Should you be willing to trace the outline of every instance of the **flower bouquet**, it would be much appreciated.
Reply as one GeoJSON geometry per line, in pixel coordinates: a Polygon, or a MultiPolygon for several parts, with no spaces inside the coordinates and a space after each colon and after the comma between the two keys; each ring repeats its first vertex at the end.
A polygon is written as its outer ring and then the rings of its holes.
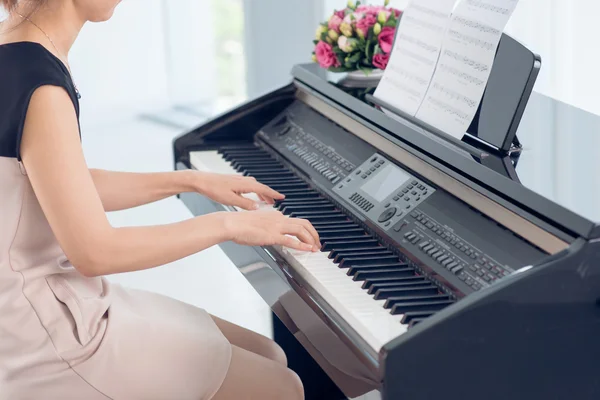
{"type": "Polygon", "coordinates": [[[375,6],[363,5],[359,2],[349,1],[346,9],[335,11],[328,21],[319,25],[314,42],[316,46],[313,53],[313,61],[318,63],[321,67],[333,72],[346,72],[361,71],[368,76],[374,69],[385,70],[389,60],[398,22],[402,11],[389,7],[389,0],[385,0],[384,6],[375,6]]]}

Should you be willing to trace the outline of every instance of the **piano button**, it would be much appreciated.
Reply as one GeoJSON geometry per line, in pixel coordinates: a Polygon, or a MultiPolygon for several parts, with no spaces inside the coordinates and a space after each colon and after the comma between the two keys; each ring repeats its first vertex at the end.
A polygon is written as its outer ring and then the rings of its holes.
{"type": "Polygon", "coordinates": [[[406,275],[401,277],[395,278],[379,278],[369,279],[365,280],[362,286],[363,289],[368,290],[368,294],[374,294],[378,289],[383,288],[387,288],[400,287],[403,285],[415,284],[424,282],[428,284],[426,285],[432,284],[422,276],[418,275],[415,275],[415,269],[408,267],[402,269],[402,271],[406,272],[406,275]]]}
{"type": "Polygon", "coordinates": [[[442,251],[438,251],[432,254],[431,255],[432,258],[437,259],[437,257],[438,257],[444,254],[444,252],[442,251]]]}
{"type": "Polygon", "coordinates": [[[379,278],[394,278],[406,276],[407,273],[400,269],[395,269],[383,269],[365,270],[361,270],[354,274],[353,279],[355,281],[364,281],[368,279],[379,278]]]}
{"type": "Polygon", "coordinates": [[[468,275],[463,271],[464,272],[460,272],[460,274],[458,276],[461,281],[465,281],[467,279],[468,275]]]}
{"type": "Polygon", "coordinates": [[[465,268],[461,265],[459,265],[453,268],[451,268],[451,272],[455,273],[456,274],[457,274],[463,270],[465,268]]]}
{"type": "Polygon", "coordinates": [[[436,247],[435,246],[431,247],[428,251],[427,249],[426,253],[431,256],[435,253],[439,251],[440,250],[436,247]]]}
{"type": "Polygon", "coordinates": [[[454,262],[455,261],[451,258],[448,259],[442,262],[442,264],[445,268],[446,267],[450,264],[454,262]]]}
{"type": "Polygon", "coordinates": [[[376,169],[377,168],[373,167],[371,168],[370,169],[371,173],[372,172],[376,171],[376,169]]]}
{"type": "Polygon", "coordinates": [[[340,268],[347,268],[351,266],[370,265],[376,264],[381,265],[393,265],[399,263],[399,257],[393,254],[391,255],[382,256],[358,257],[353,257],[345,258],[339,265],[340,268]]]}
{"type": "Polygon", "coordinates": [[[426,241],[422,243],[419,245],[419,249],[420,248],[424,250],[428,245],[429,247],[430,243],[429,241],[426,241]]]}
{"type": "Polygon", "coordinates": [[[364,247],[354,248],[349,250],[345,249],[340,249],[332,250],[329,254],[327,258],[334,259],[340,254],[344,254],[344,258],[349,254],[353,253],[357,254],[360,253],[383,252],[389,251],[388,249],[382,246],[371,246],[369,247],[364,247]]]}
{"type": "Polygon", "coordinates": [[[383,164],[376,164],[375,167],[377,168],[381,168],[379,167],[383,164]]]}
{"type": "Polygon", "coordinates": [[[482,271],[480,269],[478,272],[477,270],[477,275],[481,277],[482,277],[486,274],[482,271]]]}
{"type": "Polygon", "coordinates": [[[455,261],[453,261],[447,265],[445,266],[449,269],[451,269],[457,266],[459,264],[455,261]]]}
{"type": "Polygon", "coordinates": [[[448,259],[449,257],[449,256],[445,254],[436,259],[440,263],[442,263],[448,259]]]}
{"type": "Polygon", "coordinates": [[[416,301],[414,302],[398,303],[393,306],[391,312],[393,315],[404,314],[411,312],[436,312],[441,310],[455,303],[451,300],[441,300],[439,301],[434,301],[430,302],[426,301],[422,302],[416,301]]]}
{"type": "Polygon", "coordinates": [[[410,323],[413,319],[418,319],[422,320],[434,314],[436,312],[426,311],[416,311],[412,312],[409,312],[405,313],[400,323],[405,325],[410,323]]]}
{"type": "Polygon", "coordinates": [[[333,262],[337,264],[341,263],[345,259],[349,258],[362,257],[367,257],[382,256],[393,255],[393,253],[388,250],[387,252],[385,248],[381,248],[385,251],[376,250],[366,251],[357,251],[353,250],[350,252],[340,252],[333,258],[333,262]]]}
{"type": "Polygon", "coordinates": [[[428,252],[435,249],[435,246],[433,244],[429,244],[425,246],[422,249],[423,251],[427,253],[428,252]]]}
{"type": "Polygon", "coordinates": [[[366,236],[364,240],[360,240],[355,239],[347,240],[349,238],[339,238],[339,240],[333,240],[329,239],[326,241],[322,241],[322,247],[321,251],[331,251],[335,249],[349,249],[376,245],[379,242],[371,237],[366,236]]]}

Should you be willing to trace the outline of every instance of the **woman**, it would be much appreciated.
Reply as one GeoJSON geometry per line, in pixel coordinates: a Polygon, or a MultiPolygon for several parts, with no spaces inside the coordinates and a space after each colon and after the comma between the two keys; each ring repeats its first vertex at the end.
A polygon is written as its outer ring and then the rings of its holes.
{"type": "Polygon", "coordinates": [[[156,267],[187,256],[229,239],[243,245],[278,244],[304,251],[317,251],[320,244],[316,231],[307,221],[288,218],[277,212],[216,213],[165,226],[112,228],[104,212],[134,207],[186,191],[195,191],[222,203],[252,209],[257,205],[239,194],[253,192],[269,203],[284,196],[250,178],[219,176],[188,171],[159,174],[129,174],[87,169],[80,144],[78,91],[71,78],[67,55],[85,21],[109,20],[119,0],[0,0],[10,16],[0,25],[0,399],[210,399],[303,399],[302,383],[288,367],[282,349],[268,339],[207,314],[202,310],[156,294],[126,289],[110,284],[101,276],[156,267]]]}

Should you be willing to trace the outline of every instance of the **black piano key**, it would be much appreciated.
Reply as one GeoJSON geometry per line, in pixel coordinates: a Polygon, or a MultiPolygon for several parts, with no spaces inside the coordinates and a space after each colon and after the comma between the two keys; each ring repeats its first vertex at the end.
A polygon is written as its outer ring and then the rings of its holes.
{"type": "Polygon", "coordinates": [[[408,275],[401,278],[391,279],[379,278],[366,280],[363,284],[362,288],[368,290],[370,294],[375,294],[379,289],[388,288],[399,286],[411,284],[421,283],[423,282],[429,285],[431,282],[421,275],[417,275],[417,271],[409,267],[405,268],[413,270],[413,275],[408,275]]]}
{"type": "Polygon", "coordinates": [[[406,287],[417,287],[428,286],[432,283],[421,276],[414,275],[416,276],[408,276],[403,279],[400,279],[388,281],[365,281],[365,284],[363,284],[363,289],[368,289],[368,294],[376,294],[378,290],[385,289],[392,289],[406,287]]]}
{"type": "Polygon", "coordinates": [[[229,162],[233,162],[239,160],[243,160],[256,159],[261,158],[267,160],[274,160],[268,153],[254,152],[227,152],[222,154],[224,160],[229,162]]]}
{"type": "MultiPolygon", "coordinates": [[[[404,264],[397,263],[399,264],[374,264],[354,266],[346,267],[348,268],[347,275],[350,276],[356,275],[358,272],[365,271],[389,270],[402,271],[404,270],[404,264]]],[[[404,271],[404,275],[409,275],[412,271],[404,271]]],[[[339,264],[338,267],[342,268],[339,264]]]]}
{"type": "Polygon", "coordinates": [[[297,218],[309,220],[311,223],[320,221],[323,222],[327,222],[344,221],[349,219],[344,214],[338,215],[314,215],[296,214],[298,215],[293,215],[294,218],[297,218]]]}
{"type": "Polygon", "coordinates": [[[264,167],[252,169],[242,166],[235,169],[243,175],[247,177],[253,177],[260,176],[283,173],[290,173],[292,172],[282,167],[264,167]]]}
{"type": "Polygon", "coordinates": [[[288,169],[282,164],[273,160],[263,159],[253,159],[251,160],[232,160],[230,163],[233,168],[240,170],[246,170],[250,171],[257,170],[263,170],[267,169],[272,170],[288,169]]]}
{"type": "Polygon", "coordinates": [[[386,252],[390,250],[382,246],[372,246],[370,247],[364,247],[353,249],[347,250],[343,250],[345,249],[331,251],[327,258],[334,259],[339,255],[346,257],[350,254],[354,254],[358,255],[366,253],[379,252],[386,252]]]}
{"type": "Polygon", "coordinates": [[[409,311],[411,312],[406,312],[401,320],[400,324],[409,324],[412,320],[417,318],[422,320],[434,314],[435,314],[435,312],[427,311],[409,311]]]}
{"type": "Polygon", "coordinates": [[[405,276],[410,273],[406,271],[402,268],[386,268],[384,269],[361,270],[355,273],[352,280],[357,281],[363,281],[368,279],[379,278],[396,278],[405,276]]]}
{"type": "Polygon", "coordinates": [[[340,216],[346,218],[348,217],[346,215],[337,210],[318,210],[314,211],[295,211],[290,214],[291,217],[296,218],[300,218],[321,217],[325,216],[328,217],[335,217],[340,216]]]}
{"type": "Polygon", "coordinates": [[[359,227],[349,228],[346,230],[329,229],[325,229],[317,230],[321,238],[325,239],[333,237],[355,236],[358,235],[366,235],[366,233],[363,229],[359,227]]]}
{"type": "Polygon", "coordinates": [[[377,297],[380,291],[379,290],[374,298],[377,300],[386,300],[383,308],[390,309],[395,305],[401,303],[425,302],[448,301],[452,301],[449,295],[441,294],[440,293],[434,294],[419,294],[401,295],[398,297],[377,297]]]}
{"type": "Polygon", "coordinates": [[[286,189],[280,190],[280,192],[289,196],[297,195],[307,193],[312,193],[313,191],[309,188],[298,188],[294,189],[286,189]]]}
{"type": "Polygon", "coordinates": [[[394,255],[391,251],[387,250],[376,250],[374,251],[361,252],[353,251],[349,253],[341,253],[337,255],[337,256],[333,258],[334,263],[341,263],[345,259],[349,258],[362,257],[374,257],[394,255]]]}
{"type": "Polygon", "coordinates": [[[270,184],[269,187],[277,191],[283,190],[304,189],[309,189],[309,186],[305,183],[301,182],[299,183],[294,183],[274,184],[270,184]]]}
{"type": "Polygon", "coordinates": [[[321,251],[326,251],[328,252],[333,250],[348,249],[364,247],[377,245],[378,241],[368,236],[364,236],[365,240],[362,240],[363,236],[361,236],[360,239],[353,238],[350,240],[346,240],[347,238],[341,237],[336,240],[329,239],[325,242],[322,241],[322,247],[321,251]]]}
{"type": "Polygon", "coordinates": [[[288,215],[295,212],[331,212],[335,210],[335,206],[331,204],[322,204],[320,205],[299,205],[283,207],[281,210],[284,214],[288,215]]]}
{"type": "Polygon", "coordinates": [[[286,196],[286,200],[292,200],[311,199],[315,199],[322,198],[320,194],[317,192],[307,192],[303,193],[297,193],[286,196]]]}
{"type": "Polygon", "coordinates": [[[356,223],[350,220],[346,221],[339,221],[330,223],[326,222],[316,222],[313,224],[314,228],[319,230],[324,229],[332,230],[341,229],[346,229],[355,228],[359,227],[356,223]]]}
{"type": "Polygon", "coordinates": [[[393,315],[401,314],[405,314],[411,312],[431,312],[432,314],[445,308],[454,303],[450,299],[445,301],[423,302],[402,303],[398,303],[394,305],[391,311],[393,315]]]}
{"type": "Polygon", "coordinates": [[[346,258],[340,263],[339,268],[346,268],[351,266],[355,266],[375,264],[383,265],[392,264],[401,264],[406,267],[406,264],[400,262],[399,257],[393,254],[391,255],[375,256],[353,257],[346,258]]]}
{"type": "MultiPolygon", "coordinates": [[[[420,296],[425,297],[445,296],[440,294],[438,288],[424,287],[417,287],[413,288],[400,289],[408,291],[404,294],[396,297],[388,297],[384,305],[385,308],[393,308],[394,305],[407,302],[406,298],[418,297],[420,296]]],[[[447,298],[442,298],[443,301],[450,300],[447,298]]],[[[424,300],[421,302],[425,302],[429,300],[424,300]]],[[[407,301],[409,302],[415,302],[414,301],[407,301]]]]}
{"type": "Polygon", "coordinates": [[[410,322],[408,327],[409,329],[412,328],[418,324],[426,320],[424,319],[426,318],[413,318],[410,322]]]}
{"type": "Polygon", "coordinates": [[[293,178],[287,177],[283,177],[285,178],[265,178],[261,180],[262,183],[269,186],[274,185],[281,185],[286,184],[284,185],[293,184],[306,184],[304,181],[299,178],[295,177],[293,178]]]}
{"type": "Polygon", "coordinates": [[[266,184],[264,182],[270,179],[275,177],[280,178],[290,177],[291,178],[295,176],[292,172],[282,171],[277,171],[279,172],[265,173],[256,173],[252,175],[250,175],[260,182],[264,184],[266,184]]]}
{"type": "Polygon", "coordinates": [[[275,204],[278,209],[281,210],[288,206],[308,206],[308,205],[312,206],[317,205],[331,205],[332,203],[325,199],[321,198],[316,198],[314,199],[309,199],[293,200],[285,199],[277,200],[275,204]]]}

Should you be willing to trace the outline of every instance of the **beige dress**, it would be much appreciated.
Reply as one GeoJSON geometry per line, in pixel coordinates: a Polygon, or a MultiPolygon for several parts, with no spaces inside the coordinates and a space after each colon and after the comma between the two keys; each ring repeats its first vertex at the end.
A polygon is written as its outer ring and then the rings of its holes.
{"type": "Polygon", "coordinates": [[[13,115],[21,112],[19,101],[31,95],[31,86],[27,89],[25,97],[5,96],[8,91],[24,86],[31,80],[64,86],[73,97],[74,92],[63,65],[41,46],[29,43],[0,45],[0,400],[43,399],[105,400],[110,399],[137,400],[186,400],[210,399],[220,387],[228,370],[231,356],[231,346],[207,313],[203,310],[157,294],[128,289],[109,283],[105,278],[85,278],[71,265],[58,243],[40,207],[23,166],[18,160],[19,131],[23,119],[13,115]],[[16,66],[12,80],[23,81],[7,83],[7,55],[16,66]],[[30,66],[35,59],[36,73],[24,72],[21,59],[30,66]],[[10,124],[11,120],[19,121],[16,128],[10,124]],[[16,140],[15,154],[11,149],[16,140]]]}

